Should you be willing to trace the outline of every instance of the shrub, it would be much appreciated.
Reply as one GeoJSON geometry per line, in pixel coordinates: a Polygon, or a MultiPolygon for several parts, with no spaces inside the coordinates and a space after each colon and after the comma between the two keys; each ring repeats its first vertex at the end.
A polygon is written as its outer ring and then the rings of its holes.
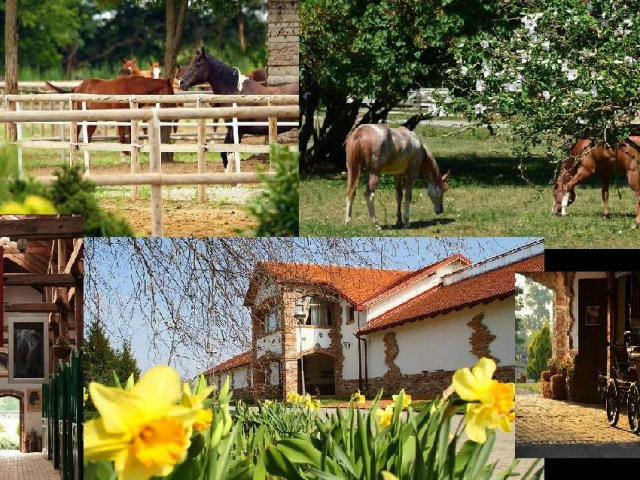
{"type": "Polygon", "coordinates": [[[0,438],[0,450],[19,450],[19,445],[5,438],[0,438]]]}
{"type": "Polygon", "coordinates": [[[565,375],[560,374],[556,374],[551,376],[551,380],[550,382],[552,398],[558,400],[563,400],[567,398],[566,379],[565,375]]]}
{"type": "Polygon", "coordinates": [[[298,212],[299,198],[298,187],[299,183],[298,172],[298,154],[290,151],[287,147],[281,147],[273,145],[271,151],[271,162],[274,167],[276,175],[265,179],[265,191],[248,205],[249,213],[259,221],[259,225],[256,230],[250,233],[256,236],[265,237],[297,236],[299,231],[299,221],[298,212]]]}
{"type": "Polygon", "coordinates": [[[551,377],[551,371],[547,370],[541,372],[540,380],[544,382],[549,382],[551,377]]]}
{"type": "Polygon", "coordinates": [[[552,354],[551,337],[549,326],[545,323],[536,334],[535,334],[529,347],[529,360],[527,366],[527,375],[533,379],[539,378],[540,374],[547,366],[552,354]]]}

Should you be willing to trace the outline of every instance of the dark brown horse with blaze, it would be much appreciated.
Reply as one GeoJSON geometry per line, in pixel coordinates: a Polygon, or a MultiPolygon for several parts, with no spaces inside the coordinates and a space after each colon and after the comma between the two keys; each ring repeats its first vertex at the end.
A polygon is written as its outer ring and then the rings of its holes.
{"type": "MultiPolygon", "coordinates": [[[[207,54],[204,48],[198,53],[188,68],[182,75],[180,79],[180,86],[181,90],[187,90],[192,86],[203,83],[209,83],[214,94],[227,95],[298,95],[300,86],[296,83],[279,86],[265,86],[241,74],[239,70],[226,64],[217,58],[207,54]]],[[[268,126],[238,126],[238,142],[245,134],[268,135],[268,126]]],[[[223,143],[228,144],[233,143],[233,130],[229,126],[223,143]]],[[[284,126],[278,125],[278,134],[297,128],[293,126],[284,126]]],[[[226,152],[222,152],[221,156],[226,170],[228,163],[226,152]]]]}
{"type": "Polygon", "coordinates": [[[610,213],[608,204],[609,196],[609,179],[612,171],[625,171],[629,185],[636,195],[636,215],[634,227],[640,224],[640,136],[631,136],[623,141],[610,146],[603,143],[595,143],[593,139],[586,138],[578,140],[570,150],[570,155],[562,166],[554,184],[554,203],[552,213],[559,215],[567,215],[566,208],[576,200],[575,186],[583,182],[595,174],[599,174],[601,178],[601,189],[604,206],[604,216],[609,217],[610,213]]]}
{"type": "MultiPolygon", "coordinates": [[[[93,78],[85,80],[73,90],[65,90],[47,82],[46,83],[57,92],[64,93],[75,93],[123,95],[173,95],[174,93],[171,80],[159,79],[154,79],[137,76],[130,76],[108,80],[93,78]]],[[[129,103],[87,102],[86,109],[129,109],[129,103]]],[[[128,133],[130,137],[130,127],[118,126],[119,137],[121,143],[127,143],[126,138],[128,133]]],[[[90,124],[87,128],[88,137],[85,141],[90,142],[93,134],[98,126],[90,124]]],[[[74,109],[82,109],[82,102],[74,101],[74,109]]],[[[82,127],[78,125],[78,136],[82,127]]],[[[146,105],[140,104],[140,108],[146,105]]]]}

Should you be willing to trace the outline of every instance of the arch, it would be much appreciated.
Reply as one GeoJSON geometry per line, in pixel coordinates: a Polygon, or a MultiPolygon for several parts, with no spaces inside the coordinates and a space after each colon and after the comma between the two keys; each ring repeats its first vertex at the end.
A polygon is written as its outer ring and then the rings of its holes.
{"type": "Polygon", "coordinates": [[[336,361],[335,357],[325,352],[314,352],[310,353],[305,353],[298,361],[298,393],[302,393],[302,374],[305,378],[305,388],[306,392],[314,395],[335,395],[336,391],[335,365],[336,361]]]}
{"type": "Polygon", "coordinates": [[[14,390],[4,389],[6,390],[0,390],[0,398],[7,397],[11,397],[15,398],[19,400],[19,407],[20,415],[19,419],[20,431],[20,452],[24,453],[26,451],[25,446],[25,435],[24,428],[25,430],[24,413],[25,409],[24,400],[24,393],[20,391],[14,390]]]}

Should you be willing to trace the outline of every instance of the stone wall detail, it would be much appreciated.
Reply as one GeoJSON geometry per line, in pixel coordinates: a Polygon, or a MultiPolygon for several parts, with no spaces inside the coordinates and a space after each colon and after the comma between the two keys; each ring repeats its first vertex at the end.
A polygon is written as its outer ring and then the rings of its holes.
{"type": "Polygon", "coordinates": [[[298,0],[268,0],[268,48],[267,79],[268,85],[277,85],[291,83],[297,83],[299,79],[299,23],[298,0]]]}
{"type": "Polygon", "coordinates": [[[486,325],[482,323],[484,316],[484,312],[481,312],[473,317],[467,324],[473,331],[471,334],[469,342],[471,346],[470,352],[477,357],[480,358],[484,357],[493,359],[496,363],[500,362],[497,358],[491,355],[489,344],[497,337],[492,334],[486,325]]]}

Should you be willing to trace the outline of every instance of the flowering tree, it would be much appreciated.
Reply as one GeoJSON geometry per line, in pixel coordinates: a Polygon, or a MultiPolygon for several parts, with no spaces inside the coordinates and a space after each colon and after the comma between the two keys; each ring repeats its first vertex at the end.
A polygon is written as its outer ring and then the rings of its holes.
{"type": "Polygon", "coordinates": [[[493,28],[459,41],[455,50],[456,67],[450,69],[450,86],[455,94],[442,100],[449,104],[449,109],[463,112],[478,122],[489,123],[503,122],[513,127],[505,131],[518,137],[525,149],[542,143],[550,147],[560,147],[566,153],[567,144],[579,138],[592,137],[597,141],[611,142],[629,135],[632,127],[631,123],[638,111],[637,97],[640,84],[637,54],[640,41],[640,11],[630,3],[607,0],[558,0],[551,2],[540,0],[523,0],[512,6],[506,1],[500,16],[504,19],[493,28]]]}

